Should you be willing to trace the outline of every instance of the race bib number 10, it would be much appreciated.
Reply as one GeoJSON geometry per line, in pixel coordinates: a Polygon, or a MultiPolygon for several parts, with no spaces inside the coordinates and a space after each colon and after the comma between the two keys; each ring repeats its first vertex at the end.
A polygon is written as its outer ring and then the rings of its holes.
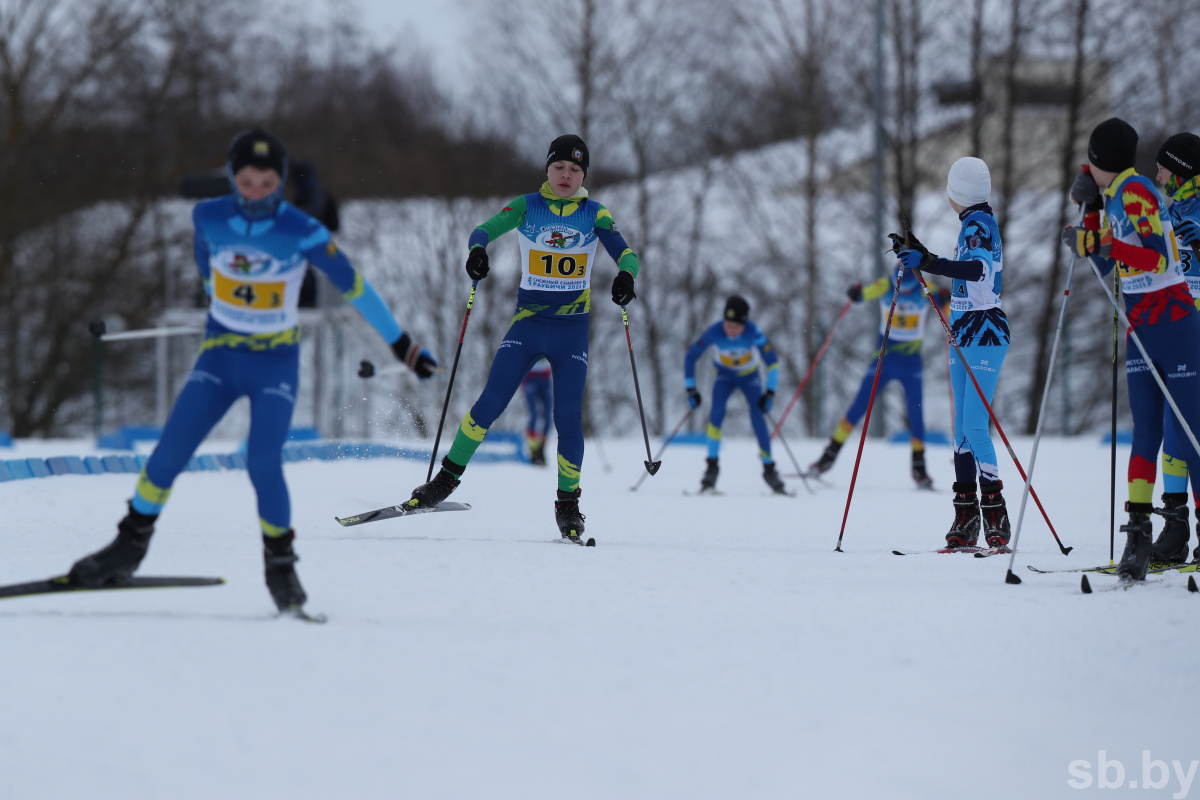
{"type": "Polygon", "coordinates": [[[239,307],[263,310],[279,308],[283,303],[285,284],[281,282],[241,282],[233,280],[219,272],[214,272],[214,294],[220,300],[239,307]]]}
{"type": "Polygon", "coordinates": [[[588,255],[585,251],[568,254],[531,250],[529,256],[528,271],[531,276],[543,278],[579,280],[586,277],[587,261],[588,255]]]}

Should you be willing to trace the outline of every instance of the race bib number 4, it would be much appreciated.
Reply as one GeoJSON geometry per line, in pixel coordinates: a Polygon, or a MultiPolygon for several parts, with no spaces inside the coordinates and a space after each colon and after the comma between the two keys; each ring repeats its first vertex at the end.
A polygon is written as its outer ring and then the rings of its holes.
{"type": "Polygon", "coordinates": [[[528,273],[532,276],[545,279],[578,280],[586,277],[588,255],[585,251],[568,254],[531,250],[529,254],[528,273]]]}
{"type": "Polygon", "coordinates": [[[234,306],[259,310],[277,309],[283,305],[285,286],[284,282],[240,282],[232,279],[219,272],[214,272],[214,294],[217,299],[234,306]]]}

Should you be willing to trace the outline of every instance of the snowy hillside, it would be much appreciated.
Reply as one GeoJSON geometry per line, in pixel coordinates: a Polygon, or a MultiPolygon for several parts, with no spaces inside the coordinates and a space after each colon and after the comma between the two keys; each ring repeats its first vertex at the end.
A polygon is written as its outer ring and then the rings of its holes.
{"type": "MultiPolygon", "coordinates": [[[[1199,747],[1187,701],[1196,687],[1198,595],[1188,594],[1181,574],[1125,592],[1078,593],[1078,574],[1036,576],[1024,568],[1083,566],[1108,562],[1108,450],[1091,439],[1043,441],[1036,485],[1071,555],[1063,559],[1031,503],[1016,564],[1024,584],[1005,585],[1006,559],[927,554],[898,558],[890,550],[936,548],[950,519],[950,454],[944,447],[930,450],[936,493],[915,491],[907,475],[908,447],[868,441],[841,554],[834,552],[854,460],[849,447],[816,495],[768,496],[749,440],[726,441],[719,497],[688,497],[704,466],[700,447],[670,447],[660,472],[631,494],[645,455],[638,440],[611,440],[589,447],[582,505],[596,549],[559,544],[552,520],[553,473],[517,464],[472,465],[455,497],[475,509],[341,529],[332,517],[400,500],[425,476],[425,464],[398,460],[287,464],[302,579],[325,627],[275,618],[263,581],[252,494],[244,472],[190,473],[179,479],[141,572],[225,576],[227,586],[0,600],[4,663],[0,688],[0,797],[9,800],[56,798],[646,798],[1049,798],[1082,796],[1067,781],[1099,788],[1099,754],[1109,763],[1105,778],[1137,797],[1193,796],[1199,747]],[[1142,789],[1144,750],[1153,791],[1142,789]]],[[[135,479],[99,474],[0,483],[0,584],[49,576],[110,539],[135,479]]],[[[4,458],[88,451],[84,442],[19,442],[4,458]]],[[[803,462],[815,459],[822,442],[796,439],[791,444],[803,462]]],[[[1012,507],[1020,497],[1011,464],[1002,464],[1012,507]]],[[[1031,442],[1013,442],[1024,459],[1031,442]]]]}

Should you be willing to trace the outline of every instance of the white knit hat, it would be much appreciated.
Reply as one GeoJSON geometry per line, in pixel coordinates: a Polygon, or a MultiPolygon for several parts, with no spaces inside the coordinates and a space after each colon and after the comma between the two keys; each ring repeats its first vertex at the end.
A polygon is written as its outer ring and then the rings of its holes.
{"type": "Polygon", "coordinates": [[[985,162],[980,159],[972,157],[965,157],[956,161],[949,170],[947,182],[947,195],[958,204],[967,207],[988,201],[990,195],[991,183],[990,172],[985,162]]]}

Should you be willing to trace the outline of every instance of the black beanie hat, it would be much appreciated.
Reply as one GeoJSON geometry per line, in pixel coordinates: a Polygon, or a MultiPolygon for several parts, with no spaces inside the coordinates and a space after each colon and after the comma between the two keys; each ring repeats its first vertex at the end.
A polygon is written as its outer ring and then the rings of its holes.
{"type": "Polygon", "coordinates": [[[1135,130],[1127,122],[1115,117],[1102,122],[1093,129],[1088,143],[1088,158],[1096,168],[1109,172],[1120,173],[1134,166],[1136,159],[1138,136],[1135,130]]]}
{"type": "Polygon", "coordinates": [[[724,320],[736,323],[743,324],[747,323],[750,308],[747,300],[739,295],[733,295],[728,298],[726,304],[724,314],[724,320]]]}
{"type": "Polygon", "coordinates": [[[239,133],[233,138],[228,151],[228,166],[231,176],[236,174],[242,168],[248,165],[264,169],[274,169],[282,178],[286,178],[288,159],[285,147],[275,136],[261,129],[256,128],[239,133]]]}
{"type": "Polygon", "coordinates": [[[1173,135],[1167,139],[1160,149],[1157,156],[1157,163],[1168,169],[1179,178],[1181,182],[1186,182],[1200,173],[1200,137],[1190,132],[1181,132],[1173,135]]]}
{"type": "Polygon", "coordinates": [[[558,136],[551,144],[546,159],[545,165],[547,169],[551,163],[558,161],[569,161],[577,164],[583,169],[585,176],[589,168],[589,152],[587,146],[579,136],[572,134],[558,136]]]}

